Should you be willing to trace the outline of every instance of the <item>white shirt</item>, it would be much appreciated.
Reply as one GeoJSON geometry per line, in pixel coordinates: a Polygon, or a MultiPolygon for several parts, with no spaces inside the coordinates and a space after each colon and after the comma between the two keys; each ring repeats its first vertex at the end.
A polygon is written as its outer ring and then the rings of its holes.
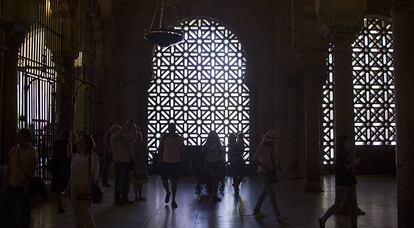
{"type": "Polygon", "coordinates": [[[171,163],[176,163],[180,161],[181,159],[181,151],[184,145],[184,144],[183,140],[181,136],[177,134],[166,134],[162,140],[161,139],[160,151],[162,151],[162,156],[161,160],[162,162],[171,163]]]}

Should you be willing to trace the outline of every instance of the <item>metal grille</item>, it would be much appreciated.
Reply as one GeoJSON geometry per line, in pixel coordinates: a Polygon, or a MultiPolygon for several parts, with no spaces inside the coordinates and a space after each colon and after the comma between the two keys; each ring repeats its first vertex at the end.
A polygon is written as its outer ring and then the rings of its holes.
{"type": "MultiPolygon", "coordinates": [[[[244,83],[244,77],[246,69],[246,61],[241,43],[231,31],[216,21],[207,19],[193,19],[185,21],[178,27],[185,32],[184,41],[174,46],[165,48],[157,47],[154,52],[153,59],[153,70],[155,77],[149,87],[148,116],[148,145],[150,153],[150,161],[157,151],[160,135],[166,131],[170,119],[176,123],[178,132],[182,133],[186,146],[202,146],[210,131],[216,131],[219,135],[223,144],[227,146],[227,137],[229,133],[244,132],[246,147],[249,148],[249,108],[250,103],[249,90],[244,83]]],[[[244,160],[248,163],[249,156],[247,152],[244,160]]]]}
{"type": "Polygon", "coordinates": [[[353,45],[353,72],[354,78],[353,82],[354,86],[354,109],[355,141],[356,145],[395,145],[395,107],[393,53],[392,31],[390,20],[374,18],[365,18],[363,30],[353,45]]]}
{"type": "MultiPolygon", "coordinates": [[[[355,141],[355,145],[395,145],[395,103],[393,67],[392,27],[389,19],[368,17],[364,19],[363,28],[356,40],[352,45],[353,50],[352,57],[354,93],[354,119],[355,141]]],[[[323,134],[322,140],[323,148],[323,165],[331,165],[334,161],[334,122],[333,109],[334,105],[333,100],[334,92],[333,88],[334,82],[334,61],[331,46],[328,51],[327,65],[328,67],[328,78],[323,87],[323,97],[322,104],[323,114],[322,118],[323,134]]]]}
{"type": "Polygon", "coordinates": [[[49,179],[49,174],[47,170],[47,165],[51,152],[55,136],[56,122],[55,116],[57,105],[56,101],[57,87],[57,78],[61,70],[59,56],[61,53],[61,42],[62,38],[61,31],[61,20],[52,14],[51,2],[58,0],[37,0],[37,21],[31,26],[30,30],[26,35],[25,39],[20,48],[18,54],[17,96],[18,128],[27,128],[32,131],[34,138],[33,143],[39,154],[39,161],[37,174],[44,179],[49,179]]]}

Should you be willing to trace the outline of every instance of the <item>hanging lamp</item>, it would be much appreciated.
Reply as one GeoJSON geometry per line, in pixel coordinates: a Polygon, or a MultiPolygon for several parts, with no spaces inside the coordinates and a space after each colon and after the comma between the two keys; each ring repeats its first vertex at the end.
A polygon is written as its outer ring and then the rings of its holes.
{"type": "MultiPolygon", "coordinates": [[[[170,26],[166,26],[163,24],[165,15],[165,10],[166,0],[158,0],[153,15],[149,28],[145,31],[144,35],[144,39],[156,45],[163,47],[167,47],[178,43],[183,40],[183,32],[170,26]],[[157,20],[159,14],[158,28],[153,28],[157,20]]],[[[175,12],[177,16],[177,22],[178,20],[178,14],[177,9],[174,3],[175,12]]]]}

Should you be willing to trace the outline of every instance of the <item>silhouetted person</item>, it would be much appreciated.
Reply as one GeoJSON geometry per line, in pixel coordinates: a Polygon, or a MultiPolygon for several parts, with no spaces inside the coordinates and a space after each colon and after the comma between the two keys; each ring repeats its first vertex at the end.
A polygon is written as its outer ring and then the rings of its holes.
{"type": "Polygon", "coordinates": [[[21,129],[16,136],[16,145],[9,151],[9,161],[7,173],[7,183],[5,191],[6,195],[5,203],[6,213],[5,217],[7,221],[1,223],[9,228],[29,228],[31,220],[31,210],[30,187],[31,182],[36,169],[38,157],[37,153],[32,145],[32,136],[30,130],[26,129],[21,129]]]}
{"type": "Polygon", "coordinates": [[[114,124],[112,123],[111,123],[104,137],[104,150],[102,168],[102,185],[105,187],[111,187],[111,186],[108,182],[108,173],[109,167],[113,160],[113,154],[110,140],[112,132],[111,131],[114,124]]]}
{"type": "Polygon", "coordinates": [[[72,156],[72,145],[71,140],[72,136],[70,131],[67,128],[60,133],[60,139],[54,142],[53,148],[53,152],[51,162],[51,177],[52,175],[51,184],[51,192],[56,193],[58,209],[58,213],[64,213],[64,209],[62,204],[61,195],[67,188],[70,177],[70,167],[72,156]]]}
{"type": "Polygon", "coordinates": [[[173,209],[177,207],[176,199],[177,185],[177,180],[179,177],[179,170],[181,158],[184,146],[184,142],[181,136],[176,133],[176,127],[174,123],[170,123],[168,127],[168,134],[163,135],[160,141],[159,151],[161,163],[162,181],[166,194],[165,199],[165,203],[168,204],[170,200],[171,192],[172,194],[172,201],[171,205],[173,209]],[[171,184],[171,191],[170,193],[169,180],[171,184]]]}
{"type": "Polygon", "coordinates": [[[143,139],[139,128],[137,128],[135,138],[132,149],[133,149],[133,168],[131,181],[134,189],[135,197],[135,201],[147,201],[142,195],[143,188],[143,184],[148,181],[147,160],[147,148],[143,139]]]}
{"type": "Polygon", "coordinates": [[[233,180],[233,187],[236,194],[240,193],[239,192],[239,186],[243,178],[243,169],[244,159],[243,161],[244,149],[245,149],[244,144],[243,133],[238,133],[237,138],[235,134],[230,134],[229,137],[228,151],[230,166],[231,175],[233,180]]]}
{"type": "Polygon", "coordinates": [[[220,174],[221,167],[225,164],[225,156],[224,149],[221,144],[220,139],[218,135],[215,131],[210,132],[206,141],[202,149],[203,159],[205,168],[208,172],[210,181],[210,200],[213,202],[218,202],[222,200],[217,196],[218,185],[220,174]]]}
{"type": "Polygon", "coordinates": [[[351,224],[352,228],[357,228],[357,210],[356,199],[353,192],[353,187],[356,183],[356,179],[352,169],[360,161],[354,160],[349,150],[347,145],[348,137],[347,135],[340,135],[337,140],[337,153],[335,157],[335,171],[336,193],[335,202],[319,220],[318,220],[321,228],[324,228],[327,220],[347,201],[349,205],[351,224]]]}
{"type": "Polygon", "coordinates": [[[259,178],[263,185],[263,189],[261,194],[256,203],[254,214],[256,218],[260,218],[264,216],[260,211],[262,205],[267,195],[268,196],[278,221],[282,221],[286,219],[286,217],[282,216],[275,197],[275,190],[273,185],[279,181],[278,178],[277,173],[280,168],[280,160],[278,156],[278,150],[275,146],[276,142],[276,136],[274,130],[269,130],[263,137],[261,142],[255,152],[253,157],[253,161],[258,164],[258,172],[259,178]]]}
{"type": "Polygon", "coordinates": [[[117,125],[111,136],[111,144],[113,151],[113,156],[115,164],[115,204],[119,205],[130,204],[134,202],[128,199],[131,180],[132,160],[132,147],[136,128],[133,121],[128,121],[121,129],[117,125]],[[115,129],[118,128],[118,130],[115,129]]]}
{"type": "Polygon", "coordinates": [[[75,224],[76,228],[92,228],[96,227],[95,223],[91,215],[89,210],[91,206],[91,190],[92,182],[98,178],[99,170],[98,155],[94,152],[95,144],[91,135],[83,135],[78,139],[77,148],[78,153],[74,154],[71,163],[71,175],[70,180],[71,192],[71,196],[74,214],[75,224]]]}

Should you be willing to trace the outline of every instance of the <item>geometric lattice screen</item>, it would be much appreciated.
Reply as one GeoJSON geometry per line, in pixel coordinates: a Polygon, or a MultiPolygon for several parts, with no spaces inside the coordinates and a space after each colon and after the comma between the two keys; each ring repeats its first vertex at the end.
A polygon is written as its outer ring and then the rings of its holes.
{"type": "MultiPolygon", "coordinates": [[[[364,19],[363,28],[355,41],[352,45],[353,89],[354,95],[354,117],[355,145],[395,145],[395,103],[393,55],[392,26],[388,19],[368,17],[364,19]]],[[[333,110],[333,91],[334,77],[333,73],[334,61],[332,54],[332,48],[329,48],[328,61],[329,76],[323,88],[323,141],[324,151],[323,164],[333,164],[334,154],[334,144],[333,125],[334,121],[333,110]]]]}
{"type": "Polygon", "coordinates": [[[335,147],[334,132],[334,68],[334,64],[332,50],[332,44],[330,44],[328,51],[327,61],[328,73],[328,77],[324,84],[322,90],[322,135],[321,140],[322,138],[323,154],[323,165],[330,165],[334,164],[335,147]]]}
{"type": "Polygon", "coordinates": [[[391,24],[389,20],[371,18],[364,19],[364,27],[362,33],[357,39],[353,45],[353,50],[354,100],[354,109],[355,141],[356,145],[395,145],[395,106],[393,54],[392,31],[391,24]]]}
{"type": "MultiPolygon", "coordinates": [[[[167,126],[170,121],[176,123],[177,131],[183,136],[185,145],[192,146],[202,146],[210,131],[217,131],[223,145],[227,145],[227,138],[230,133],[244,132],[247,153],[249,149],[249,109],[250,102],[249,91],[244,82],[244,78],[246,70],[246,61],[242,46],[235,34],[216,21],[209,19],[190,19],[176,26],[184,31],[184,40],[179,44],[164,48],[156,46],[153,55],[153,70],[154,78],[149,86],[148,115],[148,135],[149,159],[151,160],[158,149],[160,136],[167,131],[167,126]]],[[[244,160],[248,161],[248,152],[244,160]]]]}

